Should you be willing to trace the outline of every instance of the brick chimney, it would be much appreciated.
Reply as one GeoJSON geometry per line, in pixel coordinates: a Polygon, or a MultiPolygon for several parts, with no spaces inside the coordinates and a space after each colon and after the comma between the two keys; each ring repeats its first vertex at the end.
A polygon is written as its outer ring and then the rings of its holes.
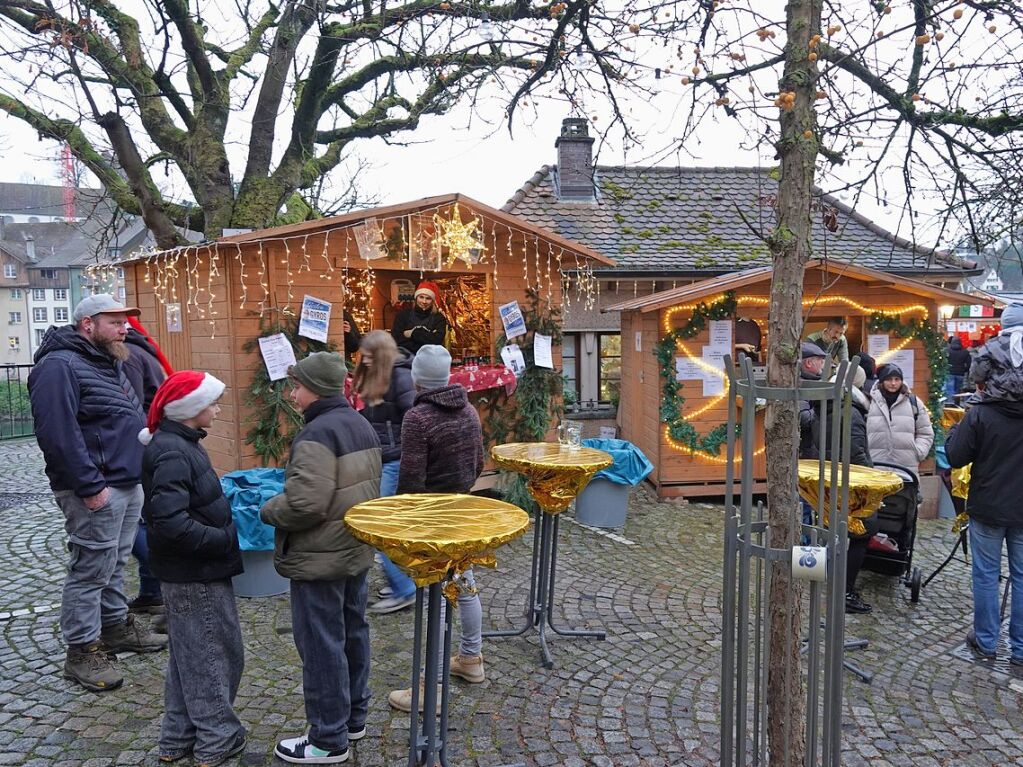
{"type": "Polygon", "coordinates": [[[594,174],[592,159],[592,146],[595,138],[589,136],[587,119],[581,118],[567,118],[563,120],[561,134],[556,142],[558,156],[557,165],[556,188],[559,199],[572,201],[589,202],[595,201],[594,174]]]}

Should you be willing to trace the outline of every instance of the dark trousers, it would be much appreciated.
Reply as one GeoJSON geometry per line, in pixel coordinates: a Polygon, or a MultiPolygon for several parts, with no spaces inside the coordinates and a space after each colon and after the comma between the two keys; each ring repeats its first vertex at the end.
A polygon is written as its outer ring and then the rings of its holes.
{"type": "Polygon", "coordinates": [[[147,537],[147,529],[144,521],[140,519],[131,554],[137,559],[140,580],[139,597],[161,598],[160,582],[152,573],[149,567],[149,551],[147,537]]]}
{"type": "Polygon", "coordinates": [[[241,632],[231,579],[206,583],[163,583],[163,593],[167,610],[169,653],[165,684],[165,708],[160,737],[160,752],[164,755],[178,755],[193,752],[196,762],[214,761],[225,754],[245,732],[233,709],[244,666],[244,653],[241,632]]]}
{"type": "Polygon", "coordinates": [[[370,661],[369,626],[365,616],[367,600],[367,578],[364,572],[359,575],[334,581],[291,581],[291,599],[294,640],[303,664],[303,685],[310,744],[325,750],[342,750],[348,747],[348,732],[361,729],[365,724],[370,696],[368,684],[370,661]]]}

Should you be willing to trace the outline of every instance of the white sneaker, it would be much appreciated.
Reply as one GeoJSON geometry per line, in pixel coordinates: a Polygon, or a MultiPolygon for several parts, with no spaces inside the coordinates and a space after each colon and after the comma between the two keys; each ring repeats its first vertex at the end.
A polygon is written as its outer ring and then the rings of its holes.
{"type": "Polygon", "coordinates": [[[412,606],[415,602],[416,598],[415,593],[407,597],[396,597],[392,596],[379,601],[367,607],[367,612],[378,614],[386,614],[402,610],[412,606]]]}
{"type": "Polygon", "coordinates": [[[379,588],[377,592],[378,595],[381,599],[386,598],[393,596],[393,589],[389,586],[384,586],[379,588]]]}
{"type": "Polygon", "coordinates": [[[309,742],[308,735],[283,740],[278,743],[274,750],[275,756],[289,763],[304,764],[336,764],[348,761],[350,754],[350,749],[328,751],[314,746],[309,742]]]}

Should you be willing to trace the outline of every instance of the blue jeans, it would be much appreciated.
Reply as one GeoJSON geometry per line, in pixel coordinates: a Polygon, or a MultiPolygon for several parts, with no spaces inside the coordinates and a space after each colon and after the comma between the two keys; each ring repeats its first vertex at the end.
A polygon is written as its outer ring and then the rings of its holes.
{"type": "Polygon", "coordinates": [[[965,375],[948,374],[946,378],[945,387],[945,394],[947,398],[951,398],[963,389],[965,381],[965,375]]]}
{"type": "Polygon", "coordinates": [[[370,694],[368,683],[370,664],[369,626],[365,616],[367,600],[367,579],[364,571],[359,575],[334,581],[291,581],[291,599],[294,640],[303,664],[303,685],[310,744],[325,750],[345,750],[348,746],[348,732],[360,730],[366,723],[370,694]]]}
{"type": "Polygon", "coordinates": [[[163,590],[167,611],[169,654],[165,682],[165,708],[159,743],[161,754],[172,756],[193,752],[196,762],[212,762],[224,755],[246,733],[233,709],[244,666],[243,642],[231,579],[206,583],[163,583],[163,590]]]}
{"type": "Polygon", "coordinates": [[[139,597],[161,598],[160,582],[152,573],[149,567],[149,553],[146,526],[144,520],[140,519],[133,547],[131,552],[137,560],[140,580],[139,597]]]}
{"type": "Polygon", "coordinates": [[[1010,635],[1011,656],[1015,659],[1023,660],[1023,528],[993,526],[971,519],[969,527],[970,542],[973,552],[972,574],[974,605],[974,627],[977,643],[983,652],[994,655],[1000,631],[999,610],[999,583],[1003,539],[1007,545],[1011,590],[1010,635]]]}
{"type": "MultiPolygon", "coordinates": [[[[412,579],[382,553],[378,553],[377,558],[381,565],[389,585],[392,590],[392,597],[403,598],[415,595],[416,587],[412,579]]],[[[382,464],[380,492],[381,497],[391,496],[396,493],[398,481],[398,473],[400,461],[390,461],[382,464]]]]}

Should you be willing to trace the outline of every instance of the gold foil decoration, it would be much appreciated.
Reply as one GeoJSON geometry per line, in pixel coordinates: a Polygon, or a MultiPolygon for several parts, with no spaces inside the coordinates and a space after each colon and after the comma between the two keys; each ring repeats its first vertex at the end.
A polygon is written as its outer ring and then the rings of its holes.
{"type": "Polygon", "coordinates": [[[491,297],[486,285],[486,275],[463,275],[435,279],[441,293],[437,306],[448,322],[454,337],[451,352],[453,359],[458,360],[462,357],[464,349],[472,349],[477,356],[492,356],[491,330],[492,326],[491,317],[492,306],[491,297]]]}
{"type": "Polygon", "coordinates": [[[972,463],[965,466],[952,469],[951,474],[951,479],[952,489],[951,494],[955,497],[965,500],[968,498],[972,463]]]}
{"type": "MultiPolygon", "coordinates": [[[[389,496],[361,503],[349,509],[344,522],[354,537],[382,551],[396,564],[406,570],[417,586],[421,587],[442,581],[453,571],[456,576],[475,564],[494,567],[496,563],[494,549],[522,535],[530,525],[529,516],[517,506],[498,500],[462,494],[435,494],[426,493],[389,496]]],[[[446,585],[445,592],[449,599],[457,598],[458,584],[453,580],[446,585]]]]}
{"type": "MultiPolygon", "coordinates": [[[[894,472],[851,464],[849,468],[849,496],[848,527],[850,534],[863,535],[867,531],[861,519],[869,518],[880,506],[885,497],[903,488],[903,480],[894,472]]],[[[798,482],[800,495],[810,505],[816,507],[818,498],[819,466],[817,460],[799,460],[798,471],[798,482]]],[[[830,462],[824,462],[824,525],[828,524],[828,511],[830,507],[830,481],[831,471],[830,462]]],[[[841,483],[841,468],[838,475],[841,483]]]]}
{"type": "Polygon", "coordinates": [[[962,408],[957,407],[945,406],[942,411],[941,422],[942,427],[947,431],[953,426],[962,420],[966,411],[962,408]]]}
{"type": "Polygon", "coordinates": [[[612,465],[613,459],[608,453],[588,447],[573,448],[555,443],[509,443],[491,448],[491,456],[497,466],[526,475],[528,491],[546,513],[555,514],[563,512],[588,483],[593,475],[598,471],[612,465]]]}

